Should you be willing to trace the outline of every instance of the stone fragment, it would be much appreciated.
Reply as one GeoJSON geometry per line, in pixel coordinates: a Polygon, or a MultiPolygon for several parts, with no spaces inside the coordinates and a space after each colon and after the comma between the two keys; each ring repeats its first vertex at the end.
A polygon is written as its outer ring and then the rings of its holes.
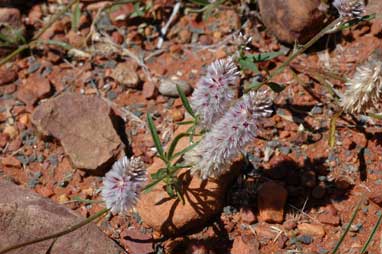
{"type": "Polygon", "coordinates": [[[234,239],[232,248],[230,253],[233,254],[258,254],[260,253],[259,249],[260,247],[259,243],[256,238],[253,234],[246,234],[244,235],[238,236],[234,239]]]}
{"type": "Polygon", "coordinates": [[[308,171],[304,171],[301,177],[301,181],[304,186],[310,188],[312,188],[316,186],[316,176],[315,172],[311,170],[306,170],[308,171]]]}
{"type": "Polygon", "coordinates": [[[143,85],[142,93],[143,95],[146,99],[154,99],[156,97],[157,93],[157,89],[154,83],[149,81],[147,83],[146,81],[143,85]]]}
{"type": "MultiPolygon", "coordinates": [[[[0,192],[8,195],[0,195],[0,250],[6,247],[44,236],[47,236],[67,228],[83,220],[73,211],[64,206],[58,205],[48,199],[43,198],[12,183],[0,179],[0,192]]],[[[9,252],[9,254],[44,254],[48,253],[53,254],[69,253],[76,254],[103,254],[107,253],[120,254],[126,253],[120,247],[99,230],[95,224],[91,223],[70,233],[57,238],[26,246],[9,252]]]]}
{"type": "Polygon", "coordinates": [[[305,43],[321,30],[325,24],[324,20],[326,16],[325,13],[326,11],[321,8],[322,5],[320,0],[260,0],[258,1],[261,17],[262,15],[262,20],[267,28],[281,41],[289,44],[293,44],[296,42],[301,43],[305,43]]]}
{"type": "Polygon", "coordinates": [[[140,81],[139,77],[137,73],[137,65],[131,62],[121,62],[123,63],[118,63],[117,65],[112,71],[110,75],[112,78],[120,84],[124,85],[129,88],[137,88],[139,85],[140,81]]]}
{"type": "Polygon", "coordinates": [[[192,91],[192,87],[186,82],[182,80],[170,79],[165,78],[160,81],[159,89],[159,93],[165,96],[172,97],[179,97],[178,92],[176,86],[178,85],[182,90],[185,94],[185,95],[189,95],[192,91]]]}
{"type": "Polygon", "coordinates": [[[22,166],[21,165],[20,161],[15,158],[16,157],[10,156],[6,156],[8,157],[3,157],[1,160],[1,164],[4,166],[14,167],[18,168],[22,166]]]}
{"type": "Polygon", "coordinates": [[[322,225],[316,224],[303,223],[299,224],[297,228],[298,228],[299,232],[302,234],[314,236],[321,237],[325,236],[325,231],[322,225]]]}
{"type": "Polygon", "coordinates": [[[12,69],[14,68],[9,68],[1,67],[0,70],[0,86],[3,85],[10,83],[16,80],[18,76],[16,70],[12,69]]]}
{"type": "Polygon", "coordinates": [[[46,98],[49,94],[51,90],[51,88],[49,80],[43,77],[39,74],[38,73],[34,73],[25,80],[25,81],[18,90],[17,93],[17,98],[23,102],[28,105],[33,105],[40,99],[46,98]]]}
{"type": "Polygon", "coordinates": [[[126,250],[127,250],[129,254],[149,254],[154,252],[153,245],[154,240],[153,240],[151,236],[144,234],[138,230],[136,229],[127,229],[123,231],[122,230],[121,237],[122,238],[121,243],[126,250]]]}
{"type": "Polygon", "coordinates": [[[286,189],[281,185],[275,182],[270,181],[265,183],[261,185],[258,191],[257,202],[259,213],[259,221],[267,222],[272,223],[282,223],[284,219],[284,207],[287,199],[288,193],[286,189]]]}
{"type": "Polygon", "coordinates": [[[108,163],[118,155],[121,145],[121,141],[114,128],[110,116],[111,110],[107,103],[101,99],[95,96],[88,96],[71,93],[65,93],[55,98],[50,99],[36,108],[32,116],[32,123],[42,132],[46,135],[51,135],[60,141],[66,153],[70,158],[73,164],[76,168],[94,170],[103,166],[108,163]]]}
{"type": "Polygon", "coordinates": [[[340,217],[338,215],[334,215],[329,213],[323,213],[318,216],[318,219],[321,223],[333,226],[338,226],[340,223],[340,217]]]}
{"type": "MultiPolygon", "coordinates": [[[[210,179],[203,182],[198,176],[191,176],[188,170],[182,170],[178,173],[179,179],[183,179],[183,196],[185,200],[184,204],[179,200],[175,198],[170,198],[164,188],[163,183],[156,184],[150,192],[142,194],[137,205],[137,210],[143,221],[146,225],[165,235],[178,235],[188,230],[193,230],[202,228],[211,218],[222,210],[226,191],[237,173],[243,165],[242,161],[236,161],[232,166],[231,173],[217,179],[210,179]]],[[[165,165],[160,159],[155,158],[153,163],[148,169],[148,175],[156,172],[165,165]]],[[[175,150],[176,153],[190,145],[187,137],[181,138],[175,150]]],[[[181,124],[173,135],[174,138],[179,134],[186,131],[190,126],[181,124]]]]}

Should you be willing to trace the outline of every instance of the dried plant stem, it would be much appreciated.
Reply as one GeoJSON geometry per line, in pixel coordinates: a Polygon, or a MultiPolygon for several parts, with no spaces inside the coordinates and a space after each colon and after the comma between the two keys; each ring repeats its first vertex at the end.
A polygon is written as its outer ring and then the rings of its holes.
{"type": "Polygon", "coordinates": [[[29,43],[22,45],[21,45],[15,50],[7,56],[0,60],[0,66],[4,65],[6,63],[11,60],[19,54],[25,50],[33,46],[35,43],[49,27],[66,13],[75,3],[79,2],[79,0],[72,0],[69,4],[64,7],[61,11],[54,15],[44,27],[36,34],[35,35],[29,43]]]}
{"type": "Polygon", "coordinates": [[[157,44],[157,48],[159,49],[161,48],[164,41],[164,38],[166,34],[169,27],[175,18],[177,14],[178,13],[181,6],[181,2],[180,1],[175,4],[175,5],[169,19],[165,25],[161,30],[161,35],[159,39],[157,44]]]}
{"type": "Polygon", "coordinates": [[[11,246],[4,249],[0,251],[0,254],[4,254],[12,250],[18,249],[22,247],[48,240],[57,238],[69,233],[70,233],[88,224],[94,220],[100,217],[109,211],[111,209],[105,208],[104,209],[100,211],[86,219],[74,225],[73,225],[66,229],[62,231],[43,237],[28,241],[11,246]]]}
{"type": "Polygon", "coordinates": [[[341,22],[342,20],[341,18],[337,18],[329,24],[324,28],[310,40],[300,48],[290,55],[286,61],[278,67],[275,71],[271,72],[267,79],[265,79],[262,83],[249,85],[246,89],[247,92],[254,89],[255,90],[259,89],[260,87],[268,82],[274,77],[281,73],[296,57],[304,52],[309,48],[321,38],[329,32],[336,28],[341,22]]]}

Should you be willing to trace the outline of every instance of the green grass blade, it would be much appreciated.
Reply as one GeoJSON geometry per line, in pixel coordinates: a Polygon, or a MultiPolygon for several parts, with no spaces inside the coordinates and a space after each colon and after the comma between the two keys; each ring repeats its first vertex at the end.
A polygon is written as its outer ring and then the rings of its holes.
{"type": "Polygon", "coordinates": [[[349,222],[336,245],[334,249],[333,250],[332,254],[336,254],[344,239],[350,229],[351,226],[355,218],[364,199],[362,197],[361,199],[356,206],[353,211],[351,218],[349,222]]]}
{"type": "Polygon", "coordinates": [[[189,114],[194,118],[195,118],[195,115],[190,105],[186,96],[183,91],[179,86],[178,84],[176,87],[181,100],[184,107],[189,114]]]}
{"type": "Polygon", "coordinates": [[[147,120],[149,128],[151,134],[156,148],[160,158],[165,161],[167,162],[168,161],[164,153],[164,151],[158,135],[157,130],[153,121],[151,114],[147,113],[147,120]]]}
{"type": "Polygon", "coordinates": [[[77,1],[75,5],[73,10],[72,17],[71,22],[72,20],[71,26],[72,30],[76,32],[78,31],[79,26],[79,22],[81,14],[81,10],[80,8],[79,1],[77,1]]]}
{"type": "Polygon", "coordinates": [[[377,222],[373,228],[372,231],[369,236],[362,249],[361,250],[360,254],[364,254],[366,251],[370,243],[374,237],[376,233],[378,228],[380,225],[382,221],[382,213],[380,210],[378,213],[378,218],[377,222]]]}

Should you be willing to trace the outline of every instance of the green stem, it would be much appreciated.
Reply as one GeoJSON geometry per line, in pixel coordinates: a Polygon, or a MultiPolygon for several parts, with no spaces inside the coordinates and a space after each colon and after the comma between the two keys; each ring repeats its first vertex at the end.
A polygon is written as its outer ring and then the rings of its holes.
{"type": "Polygon", "coordinates": [[[255,88],[257,89],[261,87],[263,85],[268,82],[274,77],[282,72],[296,57],[304,52],[309,48],[316,42],[334,28],[341,22],[341,18],[337,18],[324,28],[310,40],[299,49],[289,56],[287,60],[282,64],[274,71],[269,75],[269,77],[260,84],[255,84],[249,85],[246,89],[247,92],[255,88]]]}
{"type": "Polygon", "coordinates": [[[0,61],[0,66],[4,65],[6,63],[11,60],[19,54],[25,50],[29,48],[29,44],[25,44],[20,46],[15,50],[11,53],[2,59],[0,61]]]}
{"type": "Polygon", "coordinates": [[[6,248],[0,251],[0,254],[4,254],[12,250],[18,249],[29,245],[48,240],[56,238],[72,232],[88,224],[94,220],[100,217],[104,214],[110,210],[111,209],[105,208],[104,209],[100,211],[86,219],[74,225],[73,225],[66,229],[62,231],[43,237],[17,244],[6,248]]]}
{"type": "Polygon", "coordinates": [[[374,237],[376,232],[382,221],[382,213],[380,212],[378,216],[378,218],[377,222],[374,227],[366,242],[363,247],[360,253],[363,254],[365,253],[370,243],[374,237]]]}
{"type": "Polygon", "coordinates": [[[361,205],[364,200],[364,198],[362,197],[356,206],[352,214],[350,221],[349,221],[347,226],[346,226],[345,230],[342,234],[334,249],[333,250],[332,254],[336,254],[344,239],[346,235],[350,229],[351,226],[358,212],[361,205]]]}

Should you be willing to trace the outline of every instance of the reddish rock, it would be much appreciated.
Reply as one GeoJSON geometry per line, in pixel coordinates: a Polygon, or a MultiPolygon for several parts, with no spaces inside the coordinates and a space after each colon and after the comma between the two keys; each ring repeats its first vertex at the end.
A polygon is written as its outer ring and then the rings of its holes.
{"type": "Polygon", "coordinates": [[[305,234],[306,235],[322,237],[325,236],[325,231],[322,225],[316,224],[303,223],[298,225],[298,229],[301,234],[305,234]]]}
{"type": "Polygon", "coordinates": [[[10,83],[16,80],[18,76],[16,70],[12,69],[14,68],[9,68],[1,67],[0,70],[0,86],[6,84],[10,83]]]}
{"type": "Polygon", "coordinates": [[[8,134],[0,133],[0,148],[2,148],[6,145],[9,140],[9,136],[8,134]]]}
{"type": "Polygon", "coordinates": [[[143,96],[147,99],[154,99],[156,96],[158,92],[156,87],[154,83],[149,81],[143,84],[143,88],[142,92],[143,96]]]}
{"type": "Polygon", "coordinates": [[[42,186],[38,185],[38,187],[37,185],[35,191],[44,197],[50,197],[54,195],[55,194],[52,188],[51,188],[47,186],[42,186]]]}
{"type": "Polygon", "coordinates": [[[258,3],[262,20],[267,28],[280,40],[287,43],[292,44],[296,42],[305,43],[324,27],[325,23],[324,22],[326,16],[324,11],[319,8],[321,5],[321,0],[260,0],[258,3]]]}
{"type": "Polygon", "coordinates": [[[51,88],[49,80],[43,77],[37,73],[30,75],[25,81],[24,84],[21,85],[17,92],[17,98],[23,102],[28,105],[33,105],[40,99],[42,99],[49,95],[51,88]]]}
{"type": "Polygon", "coordinates": [[[17,138],[13,140],[9,143],[8,150],[10,152],[11,152],[15,151],[21,147],[22,143],[21,139],[22,138],[18,137],[17,138]]]}
{"type": "Polygon", "coordinates": [[[1,160],[1,164],[4,166],[14,167],[18,168],[22,166],[21,165],[20,161],[15,158],[16,157],[10,156],[6,156],[8,157],[3,157],[1,160]]]}
{"type": "Polygon", "coordinates": [[[318,216],[318,219],[321,223],[326,224],[333,226],[338,226],[340,223],[340,217],[338,215],[334,215],[329,213],[323,213],[318,216]]]}
{"type": "Polygon", "coordinates": [[[152,253],[154,252],[153,245],[154,240],[153,239],[150,235],[143,234],[143,233],[136,229],[127,229],[123,231],[122,232],[120,236],[122,237],[121,243],[126,250],[127,250],[129,254],[147,254],[152,253]]]}
{"type": "Polygon", "coordinates": [[[43,14],[41,9],[41,5],[39,4],[35,4],[31,9],[28,15],[28,23],[31,25],[38,25],[36,24],[42,23],[42,18],[43,14]]]}
{"type": "Polygon", "coordinates": [[[238,236],[234,239],[232,248],[230,253],[233,254],[258,254],[260,253],[259,248],[260,248],[259,243],[256,238],[255,235],[251,234],[245,234],[247,235],[238,236]]]}
{"type": "Polygon", "coordinates": [[[272,223],[282,223],[284,218],[284,207],[287,199],[288,193],[286,189],[281,185],[275,182],[270,181],[265,183],[261,185],[258,191],[257,202],[259,213],[259,221],[267,222],[272,223]]]}
{"type": "Polygon", "coordinates": [[[139,75],[138,77],[137,70],[137,65],[130,61],[126,61],[128,62],[124,62],[117,64],[117,65],[112,71],[110,75],[110,77],[111,77],[120,84],[124,85],[129,88],[137,88],[140,82],[139,75]]]}
{"type": "Polygon", "coordinates": [[[246,224],[252,224],[256,222],[257,220],[256,216],[251,208],[242,208],[241,207],[240,212],[241,221],[246,224]]]}
{"type": "MultiPolygon", "coordinates": [[[[228,187],[232,182],[235,176],[235,173],[240,172],[243,161],[236,161],[232,166],[231,173],[216,179],[211,179],[203,181],[196,176],[191,176],[189,170],[181,170],[178,175],[183,181],[183,196],[185,200],[184,204],[176,198],[170,198],[164,189],[162,182],[156,185],[150,192],[142,194],[137,206],[137,210],[144,223],[155,230],[165,235],[178,235],[188,230],[194,230],[202,228],[212,217],[220,212],[223,207],[225,194],[228,187]]],[[[163,163],[160,159],[155,158],[153,163],[148,169],[149,175],[156,172],[163,167],[163,163]]],[[[188,137],[179,140],[175,153],[190,145],[188,137]]],[[[175,137],[181,133],[186,131],[189,127],[188,125],[180,125],[172,137],[175,137]]]]}
{"type": "Polygon", "coordinates": [[[304,186],[310,188],[312,188],[316,186],[316,173],[314,171],[310,170],[306,171],[304,171],[301,177],[301,181],[304,186]]]}
{"type": "MultiPolygon", "coordinates": [[[[75,212],[69,209],[64,206],[58,205],[46,198],[42,198],[37,194],[22,188],[4,180],[0,179],[0,192],[8,195],[0,195],[0,232],[0,250],[11,245],[17,244],[43,236],[47,236],[67,228],[85,219],[79,217],[75,212]]],[[[75,254],[84,253],[100,254],[111,253],[119,254],[126,253],[120,247],[99,230],[95,224],[91,223],[59,238],[34,244],[9,252],[9,254],[43,254],[48,253],[52,254],[71,253],[75,254]]]]}
{"type": "Polygon", "coordinates": [[[122,44],[124,40],[124,37],[117,31],[113,31],[112,34],[112,41],[117,44],[122,44]]]}
{"type": "Polygon", "coordinates": [[[111,110],[107,103],[103,100],[95,96],[87,96],[71,93],[65,93],[49,100],[37,107],[32,116],[32,123],[36,125],[38,129],[46,135],[52,135],[60,141],[66,153],[70,158],[74,166],[81,169],[85,169],[94,170],[105,165],[118,155],[120,151],[121,142],[113,126],[110,116],[111,110]]]}

